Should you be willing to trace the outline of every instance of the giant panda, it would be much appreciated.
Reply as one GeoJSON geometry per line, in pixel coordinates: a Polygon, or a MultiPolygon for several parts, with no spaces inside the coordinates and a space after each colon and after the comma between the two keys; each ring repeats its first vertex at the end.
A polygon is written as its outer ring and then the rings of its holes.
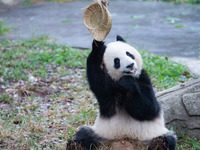
{"type": "MultiPolygon", "coordinates": [[[[72,150],[78,149],[79,150],[102,149],[98,147],[107,141],[112,141],[118,139],[126,139],[126,138],[134,140],[141,141],[146,144],[145,149],[152,150],[156,149],[161,150],[175,150],[176,144],[176,136],[174,132],[169,130],[165,127],[163,113],[159,103],[156,99],[149,76],[142,67],[142,58],[139,52],[134,48],[125,42],[125,41],[121,36],[117,36],[117,41],[105,45],[104,42],[93,41],[92,50],[87,59],[87,76],[90,88],[98,100],[99,109],[99,113],[93,126],[85,126],[79,129],[71,141],[68,142],[67,149],[72,150]]],[[[123,148],[123,141],[120,147],[120,143],[112,149],[133,149],[129,147],[123,148]]]]}

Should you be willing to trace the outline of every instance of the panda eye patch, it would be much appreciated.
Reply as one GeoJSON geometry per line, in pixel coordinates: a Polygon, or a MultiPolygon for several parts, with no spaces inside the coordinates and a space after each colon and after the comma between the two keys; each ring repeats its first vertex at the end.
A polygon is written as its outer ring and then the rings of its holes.
{"type": "Polygon", "coordinates": [[[135,58],[131,53],[127,52],[126,51],[126,55],[132,58],[132,59],[136,59],[135,58]]]}
{"type": "Polygon", "coordinates": [[[119,58],[115,58],[114,61],[114,67],[115,69],[119,69],[120,67],[120,59],[119,58]]]}

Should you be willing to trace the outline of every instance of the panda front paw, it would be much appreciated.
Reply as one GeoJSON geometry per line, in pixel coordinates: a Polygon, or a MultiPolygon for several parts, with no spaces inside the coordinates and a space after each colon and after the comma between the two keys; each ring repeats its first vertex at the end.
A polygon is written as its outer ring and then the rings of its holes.
{"type": "Polygon", "coordinates": [[[153,139],[150,144],[148,148],[148,150],[170,150],[168,144],[168,143],[165,137],[164,136],[160,136],[158,137],[153,139]]]}
{"type": "Polygon", "coordinates": [[[134,81],[133,77],[129,76],[123,76],[118,82],[118,83],[120,87],[121,88],[127,91],[128,89],[128,91],[132,91],[137,89],[136,83],[134,81]]]}

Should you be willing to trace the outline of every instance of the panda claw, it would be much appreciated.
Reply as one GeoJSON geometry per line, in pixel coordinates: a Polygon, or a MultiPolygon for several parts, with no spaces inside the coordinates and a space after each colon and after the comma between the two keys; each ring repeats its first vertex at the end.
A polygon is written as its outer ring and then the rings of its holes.
{"type": "Polygon", "coordinates": [[[160,137],[154,138],[150,144],[148,150],[169,150],[167,141],[166,141],[165,137],[161,136],[160,137]]]}

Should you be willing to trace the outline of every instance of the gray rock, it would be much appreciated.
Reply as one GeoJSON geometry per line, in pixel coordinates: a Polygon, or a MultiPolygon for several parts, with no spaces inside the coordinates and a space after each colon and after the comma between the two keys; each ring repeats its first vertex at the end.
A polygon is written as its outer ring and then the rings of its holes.
{"type": "Polygon", "coordinates": [[[186,110],[188,114],[188,115],[192,116],[193,114],[193,116],[198,115],[196,116],[200,115],[200,93],[188,93],[190,94],[185,94],[182,96],[182,100],[186,110]]]}
{"type": "Polygon", "coordinates": [[[163,108],[163,109],[165,116],[165,121],[168,128],[170,128],[172,125],[176,131],[181,134],[183,133],[188,135],[192,137],[200,138],[200,79],[190,81],[175,87],[156,93],[157,98],[163,108]]]}

